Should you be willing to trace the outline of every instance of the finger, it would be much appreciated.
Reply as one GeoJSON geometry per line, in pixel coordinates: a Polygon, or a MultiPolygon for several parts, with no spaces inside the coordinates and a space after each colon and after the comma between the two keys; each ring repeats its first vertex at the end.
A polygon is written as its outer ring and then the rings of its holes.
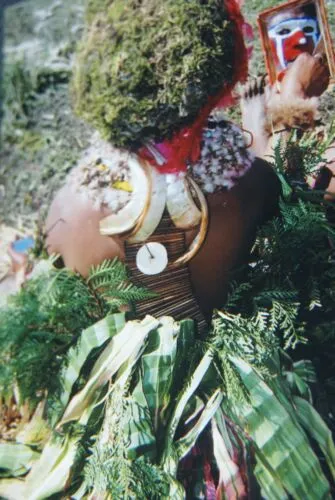
{"type": "Polygon", "coordinates": [[[265,90],[265,88],[268,83],[268,79],[267,74],[265,74],[261,77],[259,87],[260,94],[263,94],[265,90]]]}
{"type": "Polygon", "coordinates": [[[253,87],[253,91],[254,95],[258,95],[259,92],[258,79],[255,79],[254,85],[253,87]]]}

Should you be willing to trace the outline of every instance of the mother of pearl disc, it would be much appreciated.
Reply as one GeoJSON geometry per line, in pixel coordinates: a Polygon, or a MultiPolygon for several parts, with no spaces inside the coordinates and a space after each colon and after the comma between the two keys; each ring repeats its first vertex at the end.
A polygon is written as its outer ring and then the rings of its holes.
{"type": "Polygon", "coordinates": [[[153,275],[161,273],[167,266],[168,262],[168,258],[167,251],[164,245],[160,243],[156,242],[149,242],[141,247],[138,251],[136,257],[136,264],[138,269],[144,274],[149,275],[153,275]]]}

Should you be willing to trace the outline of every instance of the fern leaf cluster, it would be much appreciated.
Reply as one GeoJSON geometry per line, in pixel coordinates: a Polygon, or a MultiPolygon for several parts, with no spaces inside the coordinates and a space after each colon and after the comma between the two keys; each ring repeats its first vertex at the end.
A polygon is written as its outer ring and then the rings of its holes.
{"type": "Polygon", "coordinates": [[[88,459],[84,471],[87,489],[95,494],[101,494],[116,500],[126,500],[136,498],[147,498],[158,499],[167,494],[168,490],[168,484],[161,469],[143,457],[132,459],[128,456],[127,448],[128,444],[127,435],[124,430],[131,416],[130,407],[126,398],[127,387],[119,388],[115,387],[111,393],[108,399],[103,428],[102,429],[88,459]]]}
{"type": "Polygon", "coordinates": [[[113,312],[123,305],[142,300],[152,297],[154,294],[143,288],[135,285],[130,282],[129,281],[126,267],[119,261],[116,259],[112,261],[112,266],[109,260],[103,261],[99,266],[93,267],[91,269],[88,277],[86,283],[92,292],[103,298],[110,307],[110,312],[113,312]]]}
{"type": "Polygon", "coordinates": [[[267,368],[268,362],[272,357],[276,348],[278,348],[278,340],[273,334],[269,326],[271,322],[271,318],[268,312],[264,311],[259,311],[251,317],[244,317],[240,314],[231,314],[219,311],[213,321],[213,332],[210,340],[211,344],[214,348],[218,358],[218,364],[222,377],[227,398],[232,400],[241,402],[248,398],[247,392],[233,361],[235,357],[240,357],[259,370],[265,377],[270,375],[267,368]]]}
{"type": "Polygon", "coordinates": [[[285,146],[280,141],[274,149],[273,164],[282,183],[282,197],[280,203],[280,215],[269,222],[259,230],[248,265],[246,282],[233,285],[223,312],[219,312],[215,318],[212,341],[219,357],[227,393],[234,398],[242,398],[245,390],[232,361],[234,356],[240,356],[265,376],[269,376],[268,365],[278,347],[288,350],[309,342],[321,344],[321,332],[326,333],[328,349],[333,352],[330,343],[334,341],[334,323],[331,319],[334,312],[335,284],[334,255],[335,229],[329,217],[329,207],[323,201],[323,193],[315,193],[306,185],[305,178],[320,161],[334,135],[331,129],[322,141],[316,142],[314,138],[306,137],[299,142],[294,134],[285,146]]]}
{"type": "Polygon", "coordinates": [[[333,121],[323,132],[322,138],[319,131],[312,131],[301,135],[299,131],[293,130],[287,142],[278,141],[275,146],[272,158],[272,163],[279,176],[283,183],[283,193],[285,197],[287,187],[290,195],[294,188],[306,186],[306,180],[307,176],[316,174],[322,164],[326,164],[324,157],[326,150],[331,147],[335,139],[335,124],[333,121]]]}
{"type": "Polygon", "coordinates": [[[71,346],[75,344],[82,330],[95,323],[122,305],[151,296],[146,290],[132,285],[129,281],[126,268],[121,262],[114,260],[104,262],[96,268],[92,269],[87,279],[67,269],[52,269],[27,282],[19,293],[10,298],[7,306],[0,311],[0,395],[8,399],[12,396],[14,385],[18,386],[21,403],[28,400],[33,407],[44,397],[46,392],[55,393],[59,390],[56,374],[66,358],[65,354],[71,346]]]}

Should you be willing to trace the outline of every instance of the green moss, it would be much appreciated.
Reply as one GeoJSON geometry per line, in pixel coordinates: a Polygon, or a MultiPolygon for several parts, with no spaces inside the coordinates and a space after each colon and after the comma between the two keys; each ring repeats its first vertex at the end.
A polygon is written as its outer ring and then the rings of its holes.
{"type": "Polygon", "coordinates": [[[223,3],[216,0],[167,0],[163,1],[153,0],[90,0],[87,13],[88,26],[80,46],[72,85],[75,108],[78,114],[99,129],[103,136],[118,146],[137,147],[148,139],[158,140],[168,137],[179,128],[193,121],[209,96],[218,92],[226,81],[231,81],[233,62],[233,44],[232,25],[228,20],[223,3]]]}

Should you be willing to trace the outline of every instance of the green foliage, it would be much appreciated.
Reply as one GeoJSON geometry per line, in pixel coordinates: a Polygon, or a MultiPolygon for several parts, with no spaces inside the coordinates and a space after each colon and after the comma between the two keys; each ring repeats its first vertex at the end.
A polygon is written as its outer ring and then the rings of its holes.
{"type": "MultiPolygon", "coordinates": [[[[319,162],[332,134],[312,150],[311,142],[290,142],[285,149],[279,142],[274,153],[274,165],[282,182],[284,195],[280,203],[280,216],[273,219],[259,230],[248,268],[248,282],[236,288],[226,305],[226,309],[234,313],[238,310],[251,325],[262,313],[267,319],[267,332],[283,339],[282,345],[287,349],[311,336],[311,324],[315,329],[315,315],[321,310],[326,316],[333,311],[335,276],[333,265],[333,259],[335,232],[332,222],[328,218],[327,205],[322,202],[323,193],[313,193],[302,180],[307,175],[314,164],[319,162]],[[294,145],[295,160],[291,159],[294,145]],[[304,158],[301,164],[296,158],[304,158]]],[[[238,314],[233,321],[238,326],[241,320],[238,314]]],[[[261,331],[256,323],[256,330],[261,331]]],[[[248,329],[247,324],[243,328],[248,329]]]]}
{"type": "MultiPolygon", "coordinates": [[[[124,324],[120,314],[105,318],[83,332],[82,345],[71,352],[67,373],[71,378],[66,390],[72,397],[56,428],[62,432],[54,446],[53,437],[47,444],[28,477],[23,482],[0,485],[0,495],[19,486],[33,492],[42,472],[42,484],[38,484],[40,498],[44,498],[51,494],[72,495],[72,486],[85,495],[102,498],[171,498],[182,499],[185,495],[184,486],[176,479],[181,460],[190,451],[201,435],[212,438],[214,443],[206,441],[208,462],[216,465],[221,477],[236,478],[235,453],[246,451],[245,438],[252,444],[257,462],[255,473],[265,496],[272,490],[277,498],[286,498],[288,493],[297,500],[310,491],[310,498],[317,499],[328,494],[329,484],[297,416],[292,397],[310,396],[307,384],[315,380],[313,371],[307,362],[293,365],[287,355],[282,357],[291,370],[283,371],[279,358],[275,332],[279,326],[271,322],[271,314],[259,312],[252,321],[221,312],[210,347],[202,356],[202,348],[197,345],[196,364],[187,356],[189,367],[181,386],[176,368],[180,366],[179,348],[182,356],[186,356],[185,348],[194,338],[191,321],[177,323],[171,318],[149,318],[124,324]],[[104,347],[86,379],[86,398],[76,385],[86,365],[90,365],[89,330],[95,330],[94,346],[100,337],[100,344],[110,334],[111,340],[104,347]],[[244,385],[243,398],[227,386],[235,375],[235,382],[244,385]],[[227,414],[227,422],[242,439],[231,440],[231,434],[224,428],[227,414]],[[222,368],[226,370],[226,387],[222,386],[222,368]],[[86,460],[83,474],[78,461],[86,460]],[[183,325],[183,339],[177,341],[183,325]],[[81,425],[70,423],[76,419],[81,425]],[[68,490],[69,476],[72,484],[68,490]],[[86,435],[84,440],[82,424],[86,435]],[[214,351],[218,354],[215,362],[214,351]]],[[[330,466],[334,472],[334,447],[328,427],[310,405],[296,399],[303,411],[300,419],[308,434],[316,439],[330,466]],[[309,425],[309,414],[313,417],[313,426],[309,425]]],[[[205,487],[206,479],[201,466],[196,475],[201,487],[205,487]]],[[[195,478],[194,470],[183,470],[191,476],[190,485],[195,478]]],[[[273,294],[276,300],[283,300],[283,294],[273,294]]],[[[115,274],[122,277],[124,271],[115,269],[115,274]]],[[[241,293],[248,288],[240,287],[241,293]]],[[[235,300],[240,298],[236,291],[235,300]]]]}
{"type": "Polygon", "coordinates": [[[108,438],[108,442],[103,443],[98,440],[92,449],[85,468],[85,482],[88,489],[96,494],[106,494],[117,500],[136,498],[145,498],[158,499],[167,494],[168,486],[163,471],[142,456],[132,461],[128,456],[128,436],[124,431],[131,416],[129,401],[126,396],[125,387],[120,391],[114,389],[108,400],[104,425],[101,435],[108,438]]]}
{"type": "MultiPolygon", "coordinates": [[[[254,471],[257,480],[261,486],[262,498],[281,499],[293,498],[297,500],[304,498],[317,499],[330,497],[330,485],[321,468],[321,464],[313,450],[306,433],[299,422],[300,416],[292,402],[292,394],[282,377],[280,365],[274,357],[273,364],[275,377],[265,382],[257,371],[253,369],[241,358],[234,358],[234,364],[244,383],[248,392],[250,401],[246,403],[226,400],[224,404],[224,410],[231,414],[234,421],[247,432],[252,441],[257,462],[254,471]]],[[[318,426],[312,434],[313,438],[317,437],[332,468],[334,467],[334,445],[331,439],[329,430],[319,415],[315,412],[314,424],[318,426]]],[[[308,402],[305,406],[310,407],[308,402]]]]}
{"type": "Polygon", "coordinates": [[[209,338],[209,342],[215,349],[218,361],[218,367],[224,382],[225,392],[228,398],[233,401],[242,403],[248,400],[249,396],[234,363],[234,358],[241,358],[249,363],[264,379],[269,380],[273,376],[272,369],[272,360],[281,345],[286,349],[293,347],[299,342],[305,342],[303,335],[304,331],[303,324],[298,320],[299,305],[294,292],[287,291],[266,289],[262,292],[255,293],[254,283],[252,281],[246,284],[235,285],[226,304],[226,309],[232,312],[218,311],[214,317],[212,334],[209,338]],[[236,312],[237,307],[240,312],[236,312]]]}
{"type": "Polygon", "coordinates": [[[233,64],[233,25],[228,20],[223,2],[192,0],[167,0],[163,1],[151,0],[129,0],[126,4],[120,0],[91,0],[88,4],[88,26],[79,50],[72,84],[75,109],[80,115],[99,129],[103,136],[117,146],[138,147],[150,139],[160,140],[170,136],[181,127],[192,122],[209,97],[217,93],[225,83],[231,81],[233,64]]]}
{"type": "MultiPolygon", "coordinates": [[[[95,430],[86,462],[84,484],[79,488],[86,492],[106,498],[170,498],[182,498],[183,486],[175,480],[179,461],[190,450],[220,405],[223,395],[220,387],[201,398],[197,395],[204,392],[200,385],[212,362],[211,352],[206,353],[194,369],[192,362],[180,390],[179,373],[175,372],[175,363],[180,366],[177,350],[184,352],[184,345],[194,337],[194,324],[189,320],[177,323],[166,317],[157,320],[149,317],[141,321],[128,322],[119,332],[115,332],[97,360],[87,379],[90,397],[84,400],[81,391],[77,392],[72,377],[71,382],[73,396],[56,428],[68,433],[68,420],[84,421],[94,407],[103,421],[100,431],[95,430]],[[184,337],[180,343],[176,341],[181,330],[184,337]],[[121,350],[123,354],[117,365],[114,360],[120,356],[121,350]],[[173,496],[175,491],[179,492],[178,496],[173,496]],[[100,380],[98,385],[93,380],[100,380]],[[185,419],[189,420],[186,428],[185,419]],[[102,386],[104,390],[101,398],[102,386]]],[[[91,327],[98,331],[103,320],[91,327]]],[[[118,323],[117,315],[112,315],[113,323],[118,323]]],[[[89,355],[83,360],[83,364],[89,363],[89,355]]],[[[218,376],[214,370],[214,381],[218,376]]],[[[106,323],[101,330],[106,331],[106,323]]],[[[69,374],[73,372],[69,364],[69,374]]],[[[79,369],[74,376],[79,377],[79,369]]]]}
{"type": "Polygon", "coordinates": [[[168,486],[166,480],[164,482],[164,473],[157,467],[142,457],[134,460],[129,459],[116,453],[115,446],[107,446],[100,451],[95,447],[92,454],[88,460],[88,464],[85,468],[85,475],[88,486],[98,492],[102,491],[108,493],[110,497],[116,500],[126,500],[136,498],[142,498],[159,499],[166,495],[168,491],[168,486]]]}
{"type": "Polygon", "coordinates": [[[10,476],[15,477],[25,475],[30,468],[34,461],[35,461],[41,456],[38,452],[31,449],[30,447],[18,444],[12,445],[14,444],[0,443],[0,478],[10,476]]]}
{"type": "MultiPolygon", "coordinates": [[[[334,304],[335,274],[333,265],[335,233],[333,225],[329,218],[327,205],[322,202],[323,193],[313,193],[305,182],[305,177],[314,170],[333,138],[333,133],[330,129],[322,141],[316,142],[311,137],[299,142],[293,134],[285,148],[279,141],[274,151],[273,162],[283,187],[283,196],[280,202],[280,216],[273,219],[259,230],[247,271],[247,282],[240,284],[234,284],[223,311],[216,314],[213,324],[213,334],[209,341],[215,348],[227,395],[233,401],[248,400],[248,395],[233,362],[233,357],[242,357],[269,382],[272,376],[271,361],[279,346],[286,350],[311,342],[309,355],[316,356],[312,346],[328,346],[322,357],[327,359],[328,386],[333,379],[330,375],[334,362],[333,348],[334,336],[334,304]],[[332,359],[330,366],[328,357],[332,359]]],[[[308,393],[305,382],[296,374],[290,376],[293,382],[308,393]]]]}
{"type": "Polygon", "coordinates": [[[321,164],[325,164],[324,155],[327,149],[331,147],[335,139],[335,123],[330,121],[324,129],[320,138],[320,132],[316,131],[306,132],[302,137],[298,137],[299,132],[293,130],[289,138],[285,143],[278,141],[275,146],[273,156],[273,165],[283,183],[283,187],[290,184],[297,189],[306,189],[306,177],[317,173],[321,164]]]}
{"type": "Polygon", "coordinates": [[[281,203],[281,218],[276,219],[260,230],[255,248],[257,260],[250,272],[250,277],[263,292],[269,289],[294,292],[302,310],[306,311],[322,306],[326,311],[332,307],[333,302],[334,276],[332,270],[332,244],[335,234],[331,225],[327,220],[325,207],[320,204],[298,199],[281,203]]]}
{"type": "MultiPolygon", "coordinates": [[[[8,308],[0,312],[0,342],[1,346],[0,357],[0,387],[2,396],[11,396],[13,392],[13,387],[16,382],[23,402],[26,398],[33,407],[44,395],[44,391],[47,387],[54,391],[56,381],[54,375],[61,363],[61,353],[71,342],[75,332],[68,330],[64,324],[64,318],[59,318],[60,322],[54,323],[49,317],[49,308],[41,308],[41,292],[40,283],[31,282],[16,296],[12,297],[8,308]]],[[[54,318],[58,316],[52,307],[51,312],[54,318]]]]}
{"type": "Polygon", "coordinates": [[[117,310],[118,305],[125,304],[147,297],[149,292],[130,284],[125,267],[120,261],[105,261],[101,266],[91,270],[87,281],[79,275],[65,268],[60,270],[54,269],[26,282],[21,291],[10,298],[8,306],[0,311],[0,394],[8,397],[12,394],[14,385],[18,385],[21,401],[28,400],[33,407],[44,396],[47,389],[51,394],[59,389],[59,381],[55,376],[63,362],[64,356],[70,346],[75,343],[82,330],[88,327],[111,312],[117,310]]]}
{"type": "Polygon", "coordinates": [[[29,125],[29,115],[30,109],[33,103],[34,95],[34,83],[30,72],[22,62],[17,62],[7,66],[4,74],[3,91],[2,89],[4,108],[4,125],[5,139],[9,140],[12,142],[18,140],[18,134],[17,130],[24,129],[29,125]]]}
{"type": "Polygon", "coordinates": [[[213,321],[213,333],[210,339],[211,344],[215,347],[218,357],[220,370],[224,381],[226,397],[234,401],[242,401],[249,398],[247,392],[233,361],[234,356],[240,357],[259,370],[259,372],[264,376],[270,375],[267,368],[268,361],[272,358],[274,352],[278,347],[278,340],[274,334],[271,314],[267,311],[263,310],[251,317],[242,317],[241,314],[231,314],[218,311],[216,316],[213,321]]]}
{"type": "Polygon", "coordinates": [[[107,260],[103,261],[100,265],[91,268],[86,284],[92,292],[97,294],[104,299],[110,308],[110,312],[116,311],[120,306],[153,297],[155,294],[141,287],[138,287],[129,282],[127,270],[123,263],[115,259],[112,263],[107,260]]]}

